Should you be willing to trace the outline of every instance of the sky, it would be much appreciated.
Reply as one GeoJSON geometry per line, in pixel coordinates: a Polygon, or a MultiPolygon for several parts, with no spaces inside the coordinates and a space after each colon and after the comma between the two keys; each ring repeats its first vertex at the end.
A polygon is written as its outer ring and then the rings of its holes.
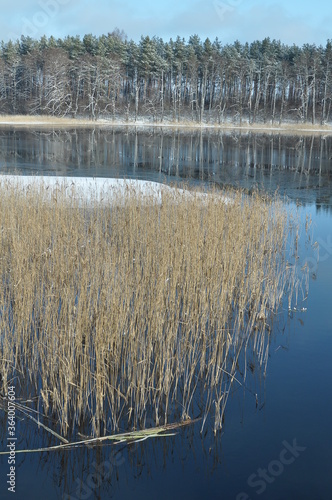
{"type": "Polygon", "coordinates": [[[190,35],[197,34],[204,41],[208,36],[212,42],[217,36],[222,44],[233,43],[236,39],[243,43],[270,37],[290,45],[294,43],[300,46],[306,43],[325,46],[327,39],[332,39],[332,0],[191,0],[24,0],[0,0],[0,39],[6,42],[10,39],[15,40],[24,35],[39,40],[43,35],[63,38],[68,35],[73,36],[92,33],[97,36],[111,32],[116,28],[124,31],[128,38],[138,42],[142,35],[157,36],[167,41],[178,36],[187,40],[190,35]]]}

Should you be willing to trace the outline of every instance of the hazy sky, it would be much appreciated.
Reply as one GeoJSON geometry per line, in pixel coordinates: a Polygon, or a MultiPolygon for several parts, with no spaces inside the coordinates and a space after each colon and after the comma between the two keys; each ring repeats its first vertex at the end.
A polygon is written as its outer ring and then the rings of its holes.
{"type": "Polygon", "coordinates": [[[243,42],[263,39],[268,36],[289,44],[295,43],[299,45],[306,43],[325,44],[327,39],[332,37],[332,0],[277,0],[185,0],[57,0],[0,0],[1,11],[0,24],[0,40],[17,39],[23,34],[39,39],[43,35],[61,37],[68,35],[83,35],[90,32],[96,35],[106,34],[116,28],[123,29],[130,39],[139,40],[142,35],[159,36],[166,41],[179,35],[186,39],[193,34],[197,34],[204,40],[207,36],[213,41],[217,36],[223,44],[233,42],[237,39],[243,42]]]}

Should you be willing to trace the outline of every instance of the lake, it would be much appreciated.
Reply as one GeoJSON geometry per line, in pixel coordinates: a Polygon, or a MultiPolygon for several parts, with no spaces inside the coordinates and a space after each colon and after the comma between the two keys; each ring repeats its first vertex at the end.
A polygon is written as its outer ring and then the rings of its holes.
{"type": "MultiPolygon", "coordinates": [[[[246,386],[234,383],[228,399],[222,431],[215,436],[209,419],[201,435],[199,423],[179,430],[175,436],[150,439],[130,445],[83,447],[70,451],[16,455],[16,499],[143,499],[195,499],[206,498],[246,500],[251,499],[313,499],[330,500],[332,496],[332,451],[331,447],[332,391],[331,363],[332,337],[332,137],[328,135],[284,135],[275,133],[257,134],[249,132],[182,131],[158,128],[141,130],[132,128],[53,130],[12,129],[0,127],[0,173],[133,178],[169,183],[237,188],[250,194],[256,188],[272,193],[278,190],[290,210],[298,209],[303,225],[308,215],[312,217],[312,225],[308,235],[302,234],[299,247],[299,264],[309,266],[309,294],[305,302],[299,301],[295,310],[282,310],[276,319],[270,335],[266,373],[253,363],[248,363],[246,386]],[[316,241],[319,246],[319,252],[312,247],[316,241]]],[[[37,426],[34,422],[17,420],[17,448],[37,448],[55,442],[41,443],[37,426]]],[[[6,456],[0,456],[1,498],[12,498],[5,485],[9,468],[6,456]]],[[[6,416],[1,411],[1,450],[6,449],[6,416]]]]}

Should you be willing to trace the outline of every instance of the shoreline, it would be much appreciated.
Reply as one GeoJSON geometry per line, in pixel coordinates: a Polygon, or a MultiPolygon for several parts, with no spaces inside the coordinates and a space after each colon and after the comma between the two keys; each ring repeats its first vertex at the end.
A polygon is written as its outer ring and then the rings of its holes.
{"type": "Polygon", "coordinates": [[[27,128],[68,128],[72,127],[93,128],[97,127],[104,128],[117,128],[115,127],[150,129],[164,128],[190,130],[206,130],[219,132],[228,131],[267,133],[275,134],[300,135],[306,134],[311,135],[332,134],[332,126],[325,125],[299,124],[286,122],[280,126],[269,124],[256,123],[252,124],[245,123],[241,125],[229,123],[216,124],[214,123],[200,123],[184,121],[182,122],[152,122],[142,119],[136,121],[128,121],[99,119],[94,121],[84,118],[80,119],[76,118],[61,118],[49,116],[5,115],[0,115],[0,127],[27,128]]]}

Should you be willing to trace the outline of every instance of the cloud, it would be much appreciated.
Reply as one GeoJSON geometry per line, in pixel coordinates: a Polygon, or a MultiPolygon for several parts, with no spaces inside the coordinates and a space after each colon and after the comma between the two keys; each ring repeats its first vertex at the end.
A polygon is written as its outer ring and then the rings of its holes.
{"type": "Polygon", "coordinates": [[[3,6],[0,22],[1,35],[3,39],[18,38],[23,34],[38,38],[43,35],[61,37],[68,35],[83,35],[87,33],[98,35],[110,33],[116,27],[125,31],[129,38],[139,41],[141,35],[159,36],[166,41],[177,36],[188,39],[190,35],[198,34],[203,41],[207,37],[213,40],[217,37],[223,44],[232,43],[237,39],[243,43],[267,37],[278,39],[287,44],[298,44],[309,43],[324,44],[330,36],[330,27],[332,23],[332,15],[326,16],[329,11],[327,6],[322,10],[315,9],[311,4],[301,3],[301,8],[295,3],[283,4],[282,0],[277,4],[270,0],[263,2],[259,0],[195,0],[171,0],[165,1],[143,0],[139,2],[132,0],[64,0],[13,0],[15,8],[8,2],[3,6]]]}
{"type": "Polygon", "coordinates": [[[213,40],[217,36],[222,43],[232,43],[237,39],[243,43],[268,38],[280,40],[284,43],[301,45],[307,43],[325,44],[330,35],[331,17],[328,21],[325,8],[324,15],[315,11],[315,15],[309,16],[308,11],[298,10],[293,15],[289,9],[277,4],[273,3],[250,2],[251,6],[243,0],[198,0],[194,2],[177,2],[177,7],[169,5],[168,10],[158,15],[146,8],[129,16],[120,6],[118,10],[113,11],[112,20],[114,20],[112,27],[117,26],[125,31],[129,37],[138,40],[141,35],[159,36],[166,40],[178,36],[186,38],[197,33],[203,41],[207,36],[213,40]]]}

